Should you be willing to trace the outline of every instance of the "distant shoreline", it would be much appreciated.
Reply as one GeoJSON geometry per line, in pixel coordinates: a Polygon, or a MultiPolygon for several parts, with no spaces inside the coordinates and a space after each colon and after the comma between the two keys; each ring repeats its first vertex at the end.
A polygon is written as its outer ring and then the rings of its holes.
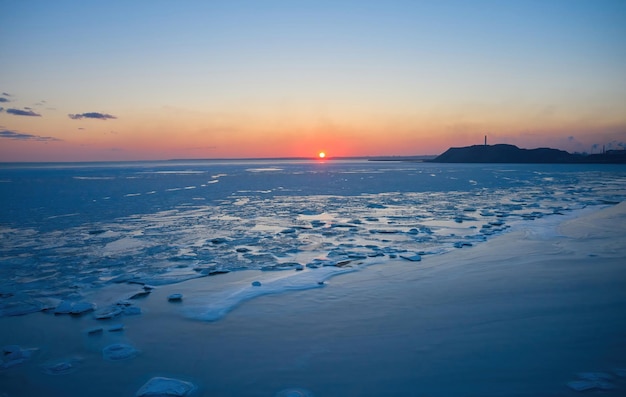
{"type": "Polygon", "coordinates": [[[537,164],[626,164],[626,150],[610,150],[600,154],[574,154],[561,150],[549,148],[523,149],[513,145],[503,144],[495,145],[476,145],[464,147],[457,147],[449,148],[447,151],[431,160],[425,161],[436,163],[514,163],[537,164]]]}

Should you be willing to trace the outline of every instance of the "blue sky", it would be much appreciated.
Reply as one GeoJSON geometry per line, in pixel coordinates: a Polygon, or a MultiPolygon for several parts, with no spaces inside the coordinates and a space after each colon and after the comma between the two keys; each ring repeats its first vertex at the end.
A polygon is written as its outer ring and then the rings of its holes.
{"type": "Polygon", "coordinates": [[[0,139],[0,157],[12,159],[130,159],[184,157],[232,157],[305,155],[322,149],[337,155],[413,154],[439,153],[452,144],[464,145],[481,141],[484,134],[489,134],[493,143],[499,141],[527,147],[554,146],[572,150],[588,150],[594,144],[618,144],[626,139],[626,1],[592,1],[198,1],[34,1],[4,2],[0,19],[0,56],[3,60],[0,88],[9,102],[0,102],[0,129],[18,134],[52,138],[56,140],[0,139]],[[72,119],[68,115],[92,113],[112,115],[109,119],[88,118],[72,119]],[[33,111],[40,117],[17,116],[6,109],[33,111]]]}

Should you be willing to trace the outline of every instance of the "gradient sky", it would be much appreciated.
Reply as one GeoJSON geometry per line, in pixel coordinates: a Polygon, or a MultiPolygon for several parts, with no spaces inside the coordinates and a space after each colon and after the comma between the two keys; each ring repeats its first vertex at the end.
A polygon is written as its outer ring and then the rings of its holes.
{"type": "Polygon", "coordinates": [[[485,134],[491,143],[509,143],[528,148],[547,146],[573,151],[588,151],[622,147],[626,141],[626,1],[591,0],[457,1],[270,1],[8,1],[0,0],[0,161],[67,161],[193,158],[314,156],[323,149],[332,156],[439,154],[449,147],[481,143],[485,134]]]}

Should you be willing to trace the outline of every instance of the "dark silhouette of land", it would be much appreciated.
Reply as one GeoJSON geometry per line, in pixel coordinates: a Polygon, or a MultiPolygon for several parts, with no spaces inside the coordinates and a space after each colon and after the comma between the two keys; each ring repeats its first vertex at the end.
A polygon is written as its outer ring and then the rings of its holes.
{"type": "Polygon", "coordinates": [[[451,148],[442,154],[433,159],[425,160],[429,162],[444,163],[537,163],[592,164],[626,164],[626,150],[610,150],[600,154],[592,154],[588,155],[580,154],[572,154],[565,151],[551,148],[521,149],[516,146],[507,144],[497,144],[495,145],[476,145],[465,147],[461,147],[451,148]]]}

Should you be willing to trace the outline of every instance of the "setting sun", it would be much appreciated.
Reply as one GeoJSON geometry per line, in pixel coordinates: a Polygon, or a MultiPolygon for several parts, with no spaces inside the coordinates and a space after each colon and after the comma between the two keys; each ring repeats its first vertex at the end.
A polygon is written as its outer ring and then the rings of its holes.
{"type": "Polygon", "coordinates": [[[322,159],[326,157],[326,156],[325,152],[319,152],[318,156],[319,156],[320,159],[322,159]]]}

